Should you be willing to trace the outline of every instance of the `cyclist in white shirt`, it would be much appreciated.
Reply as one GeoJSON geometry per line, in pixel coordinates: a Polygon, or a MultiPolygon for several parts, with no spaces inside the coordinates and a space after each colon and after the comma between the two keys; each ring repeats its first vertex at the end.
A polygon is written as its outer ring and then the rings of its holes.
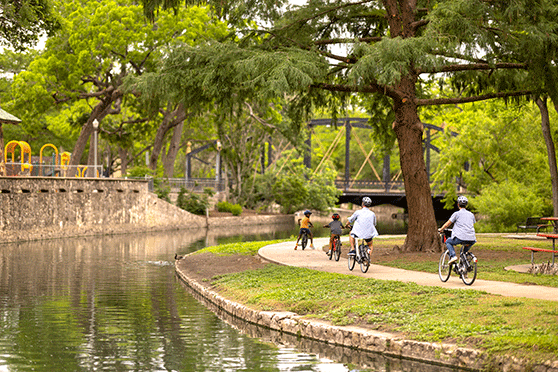
{"type": "Polygon", "coordinates": [[[376,214],[368,208],[372,205],[372,200],[368,197],[364,197],[362,201],[362,209],[355,212],[353,215],[348,218],[349,223],[353,226],[349,236],[349,240],[351,245],[351,250],[349,254],[356,255],[355,244],[356,239],[364,239],[367,243],[371,254],[373,247],[373,238],[379,235],[376,226],[376,214]]]}
{"type": "Polygon", "coordinates": [[[457,201],[459,211],[453,213],[450,219],[438,230],[441,232],[453,223],[452,234],[451,238],[446,240],[446,244],[450,257],[449,264],[458,261],[455,252],[455,245],[463,244],[463,253],[466,253],[476,241],[474,225],[476,221],[474,214],[467,210],[466,207],[468,203],[468,199],[464,196],[458,196],[457,201]]]}

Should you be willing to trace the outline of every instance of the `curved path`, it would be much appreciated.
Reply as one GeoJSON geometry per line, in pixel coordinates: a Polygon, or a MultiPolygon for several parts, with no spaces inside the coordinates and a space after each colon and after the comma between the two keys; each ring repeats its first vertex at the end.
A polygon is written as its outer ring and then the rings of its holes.
{"type": "MultiPolygon", "coordinates": [[[[393,280],[405,282],[412,282],[422,285],[461,289],[470,289],[483,291],[493,294],[512,297],[521,297],[544,300],[558,301],[558,288],[535,285],[526,285],[504,282],[482,280],[482,272],[478,273],[477,280],[470,286],[466,286],[457,275],[453,274],[446,283],[441,282],[437,274],[399,269],[386,266],[372,264],[367,273],[363,275],[357,263],[353,271],[349,271],[346,259],[341,258],[340,261],[330,260],[320,247],[328,244],[329,238],[314,238],[314,245],[317,249],[294,250],[294,242],[284,242],[263,247],[258,251],[259,256],[268,261],[284,265],[300,267],[330,272],[355,275],[384,280],[393,280]]],[[[348,249],[346,245],[342,249],[348,249]]]]}

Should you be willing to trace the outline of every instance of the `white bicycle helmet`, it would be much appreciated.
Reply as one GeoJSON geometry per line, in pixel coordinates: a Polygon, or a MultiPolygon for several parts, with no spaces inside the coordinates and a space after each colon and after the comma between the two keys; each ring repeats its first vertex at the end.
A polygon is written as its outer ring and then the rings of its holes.
{"type": "Polygon", "coordinates": [[[366,196],[364,197],[363,197],[362,201],[362,205],[367,206],[365,207],[370,207],[372,204],[372,199],[366,196]]]}
{"type": "Polygon", "coordinates": [[[458,205],[463,207],[467,206],[468,202],[468,201],[467,197],[463,196],[458,196],[457,201],[458,205]]]}

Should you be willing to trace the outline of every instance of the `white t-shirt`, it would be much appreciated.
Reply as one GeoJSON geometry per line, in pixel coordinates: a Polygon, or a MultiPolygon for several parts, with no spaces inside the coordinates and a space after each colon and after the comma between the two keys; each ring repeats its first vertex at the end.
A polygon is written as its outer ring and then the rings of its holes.
{"type": "Polygon", "coordinates": [[[450,221],[453,222],[452,233],[452,238],[456,237],[464,241],[476,241],[476,237],[475,232],[474,225],[476,221],[474,214],[462,207],[459,211],[453,213],[451,217],[450,216],[450,221]]]}
{"type": "Polygon", "coordinates": [[[376,218],[375,213],[366,207],[364,207],[361,209],[356,211],[353,215],[348,218],[348,220],[353,226],[350,234],[355,234],[358,238],[363,239],[368,239],[373,238],[379,235],[375,227],[376,223],[376,218]]]}

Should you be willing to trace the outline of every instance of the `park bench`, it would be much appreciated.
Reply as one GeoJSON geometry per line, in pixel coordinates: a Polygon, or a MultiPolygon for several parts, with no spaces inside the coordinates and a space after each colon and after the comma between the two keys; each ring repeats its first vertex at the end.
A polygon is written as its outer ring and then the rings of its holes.
{"type": "Polygon", "coordinates": [[[517,232],[520,232],[520,230],[525,230],[523,231],[527,232],[527,230],[536,230],[537,234],[539,232],[541,228],[543,228],[552,227],[553,225],[546,224],[545,221],[541,220],[541,217],[528,217],[526,220],[525,224],[521,225],[517,225],[517,232]]]}
{"type": "Polygon", "coordinates": [[[538,233],[537,236],[542,237],[544,237],[548,239],[552,239],[553,243],[552,244],[552,249],[548,249],[532,247],[522,247],[523,249],[532,251],[531,252],[531,262],[533,265],[534,261],[534,252],[543,252],[552,253],[552,265],[554,265],[556,252],[557,253],[558,253],[555,248],[555,240],[558,239],[558,234],[554,234],[538,233]]]}

